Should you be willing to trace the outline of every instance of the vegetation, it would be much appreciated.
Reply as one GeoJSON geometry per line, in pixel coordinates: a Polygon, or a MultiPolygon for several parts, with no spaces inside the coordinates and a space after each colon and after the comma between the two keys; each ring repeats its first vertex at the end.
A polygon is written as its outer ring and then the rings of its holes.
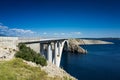
{"type": "MultiPolygon", "coordinates": [[[[47,75],[47,73],[46,73],[39,68],[41,67],[33,67],[29,65],[28,65],[24,62],[23,61],[23,60],[19,58],[14,58],[16,59],[13,59],[9,61],[0,61],[0,80],[63,80],[59,77],[53,77],[55,78],[49,77],[47,75]]],[[[64,80],[66,80],[65,78],[64,80]]]]}
{"type": "Polygon", "coordinates": [[[22,59],[15,58],[17,59],[14,59],[10,61],[1,62],[0,65],[0,80],[40,80],[40,78],[43,79],[45,79],[47,75],[44,71],[40,71],[42,70],[38,67],[32,67],[23,62],[22,59]]]}
{"type": "Polygon", "coordinates": [[[19,44],[18,46],[19,50],[15,55],[15,57],[24,59],[25,60],[35,62],[37,64],[41,64],[39,65],[46,66],[47,64],[47,63],[46,59],[39,54],[37,53],[29,47],[28,47],[24,44],[19,44]]]}
{"type": "Polygon", "coordinates": [[[62,77],[57,76],[53,77],[49,77],[45,71],[42,71],[40,67],[34,67],[30,65],[29,65],[22,60],[24,59],[28,61],[32,61],[38,64],[41,64],[43,66],[47,64],[46,59],[41,56],[34,51],[28,47],[27,47],[23,44],[21,44],[17,47],[19,47],[19,51],[14,55],[19,58],[13,58],[12,60],[6,61],[2,60],[4,61],[0,61],[0,80],[72,80],[66,77],[60,78],[62,77]]]}

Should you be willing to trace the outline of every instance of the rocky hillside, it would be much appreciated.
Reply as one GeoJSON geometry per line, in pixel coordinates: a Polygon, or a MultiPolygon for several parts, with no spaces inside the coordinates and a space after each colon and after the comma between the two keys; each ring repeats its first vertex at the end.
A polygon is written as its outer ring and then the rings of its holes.
{"type": "Polygon", "coordinates": [[[15,49],[4,47],[0,47],[0,60],[9,60],[13,58],[16,51],[15,49]]]}
{"type": "Polygon", "coordinates": [[[16,42],[17,38],[15,37],[11,38],[13,37],[0,37],[0,60],[5,59],[3,60],[8,60],[13,58],[15,53],[17,49],[16,44],[17,46],[17,40],[16,42]]]}

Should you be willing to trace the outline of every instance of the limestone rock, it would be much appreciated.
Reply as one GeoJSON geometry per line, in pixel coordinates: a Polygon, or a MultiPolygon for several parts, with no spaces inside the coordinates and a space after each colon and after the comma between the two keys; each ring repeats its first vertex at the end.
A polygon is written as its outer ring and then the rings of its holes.
{"type": "Polygon", "coordinates": [[[86,50],[79,46],[79,42],[75,39],[69,39],[69,49],[68,50],[73,53],[77,53],[86,54],[86,50]]]}

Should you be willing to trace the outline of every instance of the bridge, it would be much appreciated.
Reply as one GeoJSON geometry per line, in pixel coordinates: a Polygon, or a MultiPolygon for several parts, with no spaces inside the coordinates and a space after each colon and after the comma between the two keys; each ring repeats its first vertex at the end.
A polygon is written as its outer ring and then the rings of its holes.
{"type": "Polygon", "coordinates": [[[36,47],[40,49],[38,49],[41,55],[45,57],[48,61],[54,64],[58,67],[60,66],[61,57],[62,55],[63,49],[68,50],[69,44],[68,43],[68,39],[58,38],[53,38],[49,39],[32,39],[34,40],[30,39],[20,39],[19,38],[18,43],[24,43],[28,46],[35,50],[36,45],[34,48],[33,44],[37,44],[38,47],[36,47]]]}

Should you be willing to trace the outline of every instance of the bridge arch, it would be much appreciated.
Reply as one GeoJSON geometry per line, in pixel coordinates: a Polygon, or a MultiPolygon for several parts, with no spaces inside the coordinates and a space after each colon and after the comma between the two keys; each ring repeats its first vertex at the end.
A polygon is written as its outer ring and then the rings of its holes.
{"type": "Polygon", "coordinates": [[[40,51],[41,54],[46,56],[45,52],[46,52],[45,50],[44,52],[44,47],[46,44],[47,56],[46,59],[50,62],[54,64],[58,67],[60,66],[61,59],[62,53],[64,49],[68,50],[69,45],[68,40],[55,40],[57,41],[53,41],[46,43],[40,43],[41,45],[40,44],[41,48],[40,46],[41,51],[40,49],[41,53],[40,51]]]}

